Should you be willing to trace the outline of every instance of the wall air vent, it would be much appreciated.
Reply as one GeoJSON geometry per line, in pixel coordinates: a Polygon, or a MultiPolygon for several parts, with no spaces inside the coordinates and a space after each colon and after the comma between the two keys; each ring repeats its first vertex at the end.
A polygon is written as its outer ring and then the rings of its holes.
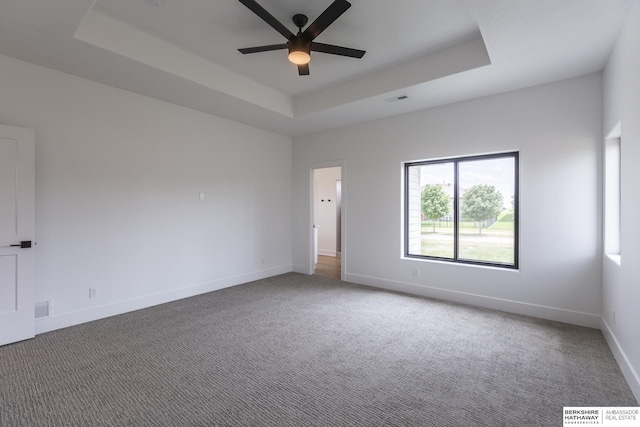
{"type": "Polygon", "coordinates": [[[50,317],[52,313],[51,312],[52,306],[51,301],[43,301],[45,302],[40,302],[35,304],[35,318],[37,319],[46,317],[50,317]]]}
{"type": "Polygon", "coordinates": [[[403,95],[393,96],[395,97],[386,98],[385,101],[391,103],[408,99],[408,95],[404,94],[403,95]]]}

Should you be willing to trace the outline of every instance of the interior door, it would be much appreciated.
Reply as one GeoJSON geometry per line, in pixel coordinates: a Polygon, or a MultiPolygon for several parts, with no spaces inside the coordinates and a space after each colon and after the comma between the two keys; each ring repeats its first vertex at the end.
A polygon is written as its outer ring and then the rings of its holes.
{"type": "Polygon", "coordinates": [[[35,333],[34,291],[35,250],[32,246],[35,232],[35,135],[33,130],[0,125],[0,346],[33,337],[35,333]]]}

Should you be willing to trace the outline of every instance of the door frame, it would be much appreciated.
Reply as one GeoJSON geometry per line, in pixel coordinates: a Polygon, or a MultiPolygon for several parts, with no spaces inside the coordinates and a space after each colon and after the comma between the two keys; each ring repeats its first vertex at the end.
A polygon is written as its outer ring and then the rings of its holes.
{"type": "Polygon", "coordinates": [[[309,197],[307,230],[308,228],[308,265],[307,274],[313,275],[315,268],[314,257],[313,216],[315,205],[315,192],[314,173],[316,169],[322,169],[336,167],[341,167],[341,223],[341,280],[345,280],[346,273],[347,257],[346,220],[347,216],[347,193],[346,170],[346,160],[337,160],[325,162],[308,164],[308,185],[309,197]]]}

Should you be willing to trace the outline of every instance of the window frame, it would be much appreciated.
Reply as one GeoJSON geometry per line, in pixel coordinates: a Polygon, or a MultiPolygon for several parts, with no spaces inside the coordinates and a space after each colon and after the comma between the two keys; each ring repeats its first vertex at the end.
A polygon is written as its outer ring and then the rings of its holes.
{"type": "Polygon", "coordinates": [[[433,159],[428,160],[404,162],[404,199],[403,203],[404,213],[403,238],[404,258],[439,261],[456,264],[463,264],[493,267],[515,270],[519,269],[519,151],[511,151],[497,153],[433,159]],[[513,158],[514,163],[514,264],[499,263],[487,261],[459,259],[459,222],[460,218],[459,199],[459,164],[464,162],[494,159],[499,158],[513,158]],[[411,167],[432,165],[452,162],[454,166],[454,184],[453,211],[454,233],[454,253],[453,258],[449,258],[426,255],[409,254],[409,247],[409,171],[411,167]]]}

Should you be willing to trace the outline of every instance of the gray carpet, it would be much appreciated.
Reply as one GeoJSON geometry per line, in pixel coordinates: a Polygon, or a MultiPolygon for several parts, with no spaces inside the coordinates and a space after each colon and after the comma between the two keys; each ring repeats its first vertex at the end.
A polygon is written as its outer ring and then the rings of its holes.
{"type": "Polygon", "coordinates": [[[352,285],[332,279],[292,273],[41,335],[34,339],[0,348],[0,426],[468,426],[562,426],[562,406],[637,406],[600,331],[352,285]]]}

